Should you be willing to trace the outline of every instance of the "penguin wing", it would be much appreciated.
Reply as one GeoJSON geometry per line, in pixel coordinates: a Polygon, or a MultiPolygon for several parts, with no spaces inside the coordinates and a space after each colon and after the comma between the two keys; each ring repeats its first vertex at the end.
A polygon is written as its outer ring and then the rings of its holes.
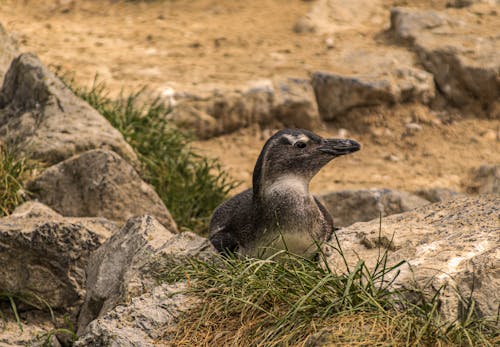
{"type": "Polygon", "coordinates": [[[314,197],[314,199],[323,216],[325,225],[325,241],[329,240],[335,229],[333,219],[331,215],[324,205],[323,205],[317,197],[314,197]]]}
{"type": "Polygon", "coordinates": [[[252,201],[253,193],[252,189],[248,189],[226,201],[217,207],[212,216],[209,228],[210,240],[216,249],[220,252],[228,251],[233,253],[240,247],[246,236],[252,221],[252,201]]]}

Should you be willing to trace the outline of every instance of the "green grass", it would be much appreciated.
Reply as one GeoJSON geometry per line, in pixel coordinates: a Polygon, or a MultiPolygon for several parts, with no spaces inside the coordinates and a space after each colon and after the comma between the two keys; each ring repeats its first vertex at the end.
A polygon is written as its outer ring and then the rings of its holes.
{"type": "Polygon", "coordinates": [[[13,147],[0,143],[0,217],[8,215],[19,205],[24,201],[23,195],[19,193],[23,190],[23,180],[30,172],[26,159],[19,157],[13,147]]]}
{"type": "MultiPolygon", "coordinates": [[[[348,267],[342,272],[333,271],[322,256],[320,263],[289,254],[283,262],[283,253],[264,260],[229,256],[218,256],[213,262],[192,259],[172,268],[172,260],[166,260],[164,266],[154,270],[160,281],[173,282],[188,278],[189,291],[200,298],[200,304],[185,315],[177,326],[166,329],[165,336],[175,336],[174,344],[178,346],[228,345],[235,346],[287,346],[304,345],[314,334],[321,335],[322,342],[334,346],[493,346],[500,343],[498,322],[480,319],[474,315],[473,305],[466,303],[467,313],[462,321],[447,322],[440,316],[438,295],[430,298],[421,290],[405,291],[396,291],[390,288],[391,281],[397,276],[401,263],[391,267],[386,266],[387,254],[383,252],[376,267],[370,270],[361,259],[353,269],[348,267]]],[[[340,255],[342,250],[337,246],[340,255]]]]}
{"type": "Polygon", "coordinates": [[[158,99],[144,102],[140,101],[146,93],[144,89],[124,97],[113,99],[108,97],[105,84],[95,81],[91,88],[78,88],[73,80],[63,75],[62,78],[75,93],[98,111],[117,129],[122,133],[128,143],[134,148],[143,166],[141,173],[144,179],[152,185],[171,213],[179,226],[202,234],[206,231],[212,211],[226,198],[228,193],[237,185],[222,169],[217,161],[198,155],[191,145],[193,138],[169,123],[167,116],[170,110],[158,99]]]}
{"type": "MultiPolygon", "coordinates": [[[[39,310],[47,310],[50,314],[53,322],[55,320],[54,313],[48,302],[39,296],[33,293],[29,292],[11,293],[13,292],[0,291],[0,304],[6,303],[13,315],[21,331],[23,330],[21,320],[19,314],[18,307],[19,303],[31,308],[39,310]]],[[[0,319],[6,320],[6,315],[0,308],[0,319]]]]}

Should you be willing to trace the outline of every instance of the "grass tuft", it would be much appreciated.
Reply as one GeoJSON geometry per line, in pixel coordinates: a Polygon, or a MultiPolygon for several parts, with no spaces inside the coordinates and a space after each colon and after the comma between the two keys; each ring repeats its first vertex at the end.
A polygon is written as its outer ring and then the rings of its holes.
{"type": "Polygon", "coordinates": [[[19,158],[14,148],[5,144],[0,143],[0,217],[8,215],[19,205],[24,202],[24,198],[21,193],[23,189],[22,181],[30,171],[27,162],[24,158],[19,158]]]}
{"type": "Polygon", "coordinates": [[[202,234],[206,231],[212,211],[226,198],[228,193],[237,185],[222,169],[218,161],[198,155],[191,146],[193,138],[169,123],[167,116],[170,111],[159,99],[148,101],[140,101],[145,93],[144,89],[124,97],[113,99],[108,96],[105,85],[95,80],[91,88],[78,88],[73,79],[63,74],[61,79],[80,97],[86,101],[100,113],[117,129],[121,132],[126,140],[134,149],[138,155],[143,166],[142,173],[143,178],[153,186],[177,222],[180,226],[202,234]]]}
{"type": "Polygon", "coordinates": [[[371,271],[361,259],[355,267],[340,273],[333,271],[324,260],[320,263],[291,254],[282,252],[268,259],[256,259],[233,256],[217,256],[211,262],[192,258],[172,268],[172,260],[166,260],[164,267],[160,267],[154,271],[160,281],[173,282],[188,278],[190,285],[189,292],[199,297],[201,303],[185,315],[176,326],[166,330],[165,337],[175,337],[170,341],[177,346],[291,346],[300,345],[361,346],[493,346],[500,341],[498,323],[475,317],[473,307],[465,319],[451,323],[443,320],[439,313],[439,295],[429,298],[421,292],[393,290],[390,283],[398,276],[400,263],[392,267],[387,266],[387,251],[380,255],[378,265],[371,271]]]}

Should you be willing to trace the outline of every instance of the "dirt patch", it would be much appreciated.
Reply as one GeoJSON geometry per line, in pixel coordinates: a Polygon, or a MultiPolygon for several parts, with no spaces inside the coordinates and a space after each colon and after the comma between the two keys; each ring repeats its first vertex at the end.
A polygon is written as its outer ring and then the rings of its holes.
{"type": "MultiPolygon", "coordinates": [[[[0,22],[15,35],[22,51],[36,52],[44,63],[74,72],[76,80],[83,85],[90,85],[97,73],[115,95],[148,85],[153,96],[168,88],[205,88],[216,85],[237,85],[247,81],[280,76],[307,77],[314,71],[320,70],[344,72],[335,59],[341,51],[350,47],[362,47],[367,50],[385,40],[383,33],[389,26],[389,9],[396,5],[409,5],[404,1],[381,0],[369,20],[362,23],[353,22],[332,33],[325,32],[297,34],[293,30],[294,24],[309,11],[312,2],[283,0],[227,1],[204,0],[186,1],[73,1],[69,0],[45,1],[7,1],[0,2],[0,22]]],[[[427,187],[443,187],[460,190],[460,182],[470,169],[485,163],[500,163],[499,121],[461,117],[460,113],[447,110],[437,112],[421,105],[407,105],[354,111],[335,123],[328,124],[318,132],[326,136],[351,137],[362,142],[362,150],[356,154],[336,159],[313,180],[312,190],[316,192],[352,188],[387,187],[409,191],[427,187]],[[411,129],[407,123],[417,123],[418,127],[411,129]]],[[[250,185],[253,166],[265,139],[276,130],[253,127],[229,135],[194,144],[203,152],[219,159],[234,177],[243,181],[242,189],[250,185]]],[[[446,1],[411,1],[411,7],[444,8],[446,1]]]]}

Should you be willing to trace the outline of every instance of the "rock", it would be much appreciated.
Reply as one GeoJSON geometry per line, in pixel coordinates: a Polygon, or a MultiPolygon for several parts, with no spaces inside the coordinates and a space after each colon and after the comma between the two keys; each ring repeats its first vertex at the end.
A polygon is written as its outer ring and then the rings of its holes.
{"type": "Polygon", "coordinates": [[[57,219],[63,217],[49,207],[39,202],[35,201],[28,201],[17,207],[10,216],[18,218],[43,218],[48,219],[53,218],[57,219]]]}
{"type": "Polygon", "coordinates": [[[176,106],[168,117],[180,127],[194,130],[197,136],[202,139],[232,132],[244,127],[254,124],[267,125],[277,121],[288,127],[296,127],[312,129],[320,123],[314,92],[309,81],[295,78],[281,78],[273,81],[269,80],[264,80],[252,82],[238,88],[230,89],[214,89],[207,93],[178,93],[169,103],[176,106]]]}
{"type": "Polygon", "coordinates": [[[448,7],[462,8],[470,6],[477,4],[485,4],[496,5],[500,5],[500,0],[449,0],[447,4],[448,7]]]}
{"type": "Polygon", "coordinates": [[[312,82],[321,118],[325,120],[332,120],[346,113],[354,108],[381,105],[389,105],[412,101],[427,103],[435,97],[435,89],[432,75],[412,65],[413,57],[407,52],[396,49],[376,48],[372,49],[354,48],[340,54],[335,60],[339,71],[346,71],[345,73],[327,72],[313,72],[312,77],[312,82]]]}
{"type": "Polygon", "coordinates": [[[177,232],[176,224],[162,201],[152,187],[144,182],[134,168],[117,154],[111,151],[98,149],[88,151],[70,158],[45,170],[37,177],[28,184],[28,188],[38,200],[65,216],[80,217],[102,217],[107,219],[124,223],[131,217],[148,213],[154,216],[172,232],[177,232]]]}
{"type": "Polygon", "coordinates": [[[285,78],[274,81],[275,91],[272,112],[278,120],[288,127],[304,128],[313,129],[319,125],[319,115],[316,101],[314,91],[310,82],[302,79],[292,78],[285,78]]]}
{"type": "Polygon", "coordinates": [[[337,33],[346,30],[352,29],[359,30],[367,23],[383,23],[384,19],[384,15],[383,6],[380,0],[367,1],[365,0],[317,0],[312,5],[309,11],[295,23],[293,30],[298,33],[312,33],[314,32],[322,34],[331,33],[337,33]]]}
{"type": "Polygon", "coordinates": [[[408,211],[429,204],[429,201],[406,192],[387,189],[370,189],[366,190],[347,190],[328,193],[319,197],[333,217],[335,227],[344,227],[357,222],[369,221],[375,219],[379,219],[381,213],[383,217],[390,215],[408,211]]]}
{"type": "Polygon", "coordinates": [[[500,194],[500,165],[483,165],[478,168],[471,170],[468,178],[463,181],[463,184],[467,193],[474,194],[488,194],[486,193],[500,194]]]}
{"type": "Polygon", "coordinates": [[[102,116],[88,104],[74,95],[57,77],[41,64],[37,57],[31,54],[22,54],[13,61],[5,77],[3,86],[0,92],[0,140],[6,142],[11,141],[19,145],[23,152],[30,157],[51,164],[61,161],[77,153],[96,148],[111,149],[127,160],[136,161],[136,155],[120,133],[102,116]]]}
{"type": "Polygon", "coordinates": [[[104,347],[108,346],[133,347],[156,347],[162,339],[167,328],[174,328],[181,314],[193,306],[197,301],[194,297],[183,293],[186,289],[185,285],[181,284],[169,285],[165,284],[154,288],[151,292],[132,299],[130,304],[118,306],[98,319],[93,321],[88,325],[83,334],[75,343],[74,347],[99,346],[104,347]]]}
{"type": "Polygon", "coordinates": [[[63,310],[73,319],[84,299],[86,278],[85,270],[92,252],[98,248],[113,232],[117,231],[117,226],[108,220],[96,218],[65,218],[48,209],[37,204],[18,208],[17,212],[8,217],[0,219],[0,286],[0,292],[23,293],[32,293],[44,299],[55,310],[63,310]]]}
{"type": "Polygon", "coordinates": [[[78,324],[78,331],[80,335],[89,322],[97,317],[101,317],[119,303],[128,301],[152,289],[157,284],[148,268],[153,265],[159,256],[172,256],[176,259],[193,256],[207,256],[215,251],[211,245],[206,239],[189,232],[185,232],[176,235],[165,228],[153,218],[149,216],[130,219],[124,227],[110,238],[94,254],[87,269],[87,296],[80,313],[78,324]]]}
{"type": "Polygon", "coordinates": [[[449,189],[443,188],[425,188],[417,190],[413,193],[420,197],[433,203],[437,202],[441,202],[449,200],[460,197],[462,194],[449,189]]]}
{"type": "Polygon", "coordinates": [[[7,33],[2,25],[0,23],[0,82],[2,82],[7,71],[12,61],[18,54],[17,46],[13,39],[7,33]]]}
{"type": "Polygon", "coordinates": [[[405,8],[394,8],[391,12],[391,31],[397,38],[407,41],[417,54],[422,65],[433,74],[439,89],[452,104],[479,115],[484,114],[490,117],[497,117],[496,106],[500,97],[500,54],[500,38],[497,34],[498,30],[498,17],[492,10],[494,6],[481,11],[433,11],[405,8]]]}
{"type": "MultiPolygon", "coordinates": [[[[370,270],[374,268],[381,251],[389,248],[387,268],[403,260],[409,262],[400,268],[401,273],[396,279],[395,287],[424,288],[431,294],[443,285],[447,286],[440,294],[441,310],[445,318],[451,321],[460,317],[463,304],[456,295],[455,288],[466,298],[472,295],[477,313],[483,316],[496,316],[500,300],[500,257],[499,216],[500,197],[496,195],[485,195],[477,197],[463,197],[436,204],[424,206],[409,212],[383,218],[380,231],[378,219],[363,223],[357,223],[335,232],[349,266],[355,267],[360,258],[364,260],[370,270]]],[[[342,260],[338,253],[334,253],[328,259],[332,268],[341,269],[345,268],[342,260]]]]}

